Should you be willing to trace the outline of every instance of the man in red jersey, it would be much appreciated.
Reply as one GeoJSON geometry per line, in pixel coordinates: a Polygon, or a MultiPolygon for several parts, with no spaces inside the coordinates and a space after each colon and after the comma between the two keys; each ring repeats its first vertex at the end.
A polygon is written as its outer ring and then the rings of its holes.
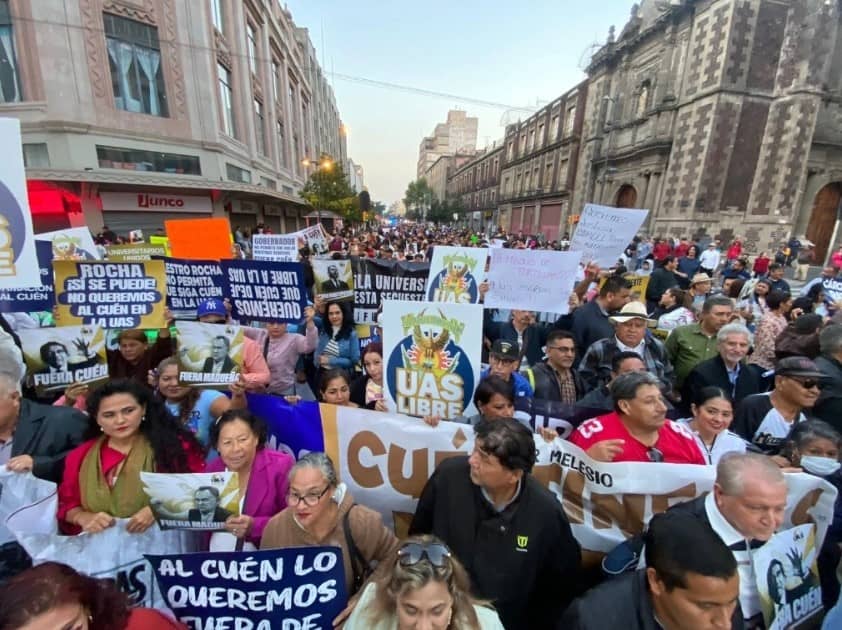
{"type": "Polygon", "coordinates": [[[647,372],[631,372],[618,376],[611,384],[609,390],[614,401],[614,412],[588,420],[580,425],[570,436],[570,441],[584,450],[595,460],[607,462],[643,462],[696,464],[705,465],[706,461],[687,428],[666,418],[667,408],[660,387],[660,382],[656,376],[647,372]]]}

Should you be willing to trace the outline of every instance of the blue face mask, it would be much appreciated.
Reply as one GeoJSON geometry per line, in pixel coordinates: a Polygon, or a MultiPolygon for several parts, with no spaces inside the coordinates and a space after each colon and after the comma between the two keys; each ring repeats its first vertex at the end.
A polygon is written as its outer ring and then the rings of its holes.
{"type": "Polygon", "coordinates": [[[831,475],[838,471],[842,465],[839,461],[828,457],[806,455],[801,457],[800,462],[801,467],[807,472],[814,475],[822,477],[826,477],[831,475]]]}

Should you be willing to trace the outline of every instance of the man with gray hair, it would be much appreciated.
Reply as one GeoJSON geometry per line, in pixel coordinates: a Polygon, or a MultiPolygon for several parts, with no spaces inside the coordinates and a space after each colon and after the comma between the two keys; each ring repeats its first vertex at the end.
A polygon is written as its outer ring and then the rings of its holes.
{"type": "Polygon", "coordinates": [[[730,394],[732,400],[739,400],[761,391],[762,387],[760,376],[755,370],[746,368],[745,360],[752,343],[752,335],[744,325],[739,323],[731,323],[721,327],[717,333],[717,355],[698,364],[688,375],[682,390],[682,402],[685,409],[689,410],[690,404],[694,402],[699,391],[708,386],[715,386],[730,394]]]}
{"type": "Polygon", "coordinates": [[[584,450],[595,460],[609,462],[638,462],[706,464],[706,460],[700,450],[691,431],[687,427],[666,418],[667,406],[660,388],[660,379],[648,372],[631,372],[621,375],[612,381],[609,391],[614,402],[614,412],[585,421],[570,436],[570,441],[584,450]]]}
{"type": "Polygon", "coordinates": [[[22,398],[20,385],[23,373],[13,352],[8,348],[0,347],[0,465],[5,465],[11,472],[25,472],[32,471],[35,476],[58,483],[61,479],[66,454],[81,443],[88,424],[87,416],[72,408],[43,405],[22,398]]]}
{"type": "Polygon", "coordinates": [[[819,335],[819,339],[821,355],[815,359],[815,364],[823,374],[821,392],[817,401],[813,408],[813,415],[834,427],[837,431],[842,432],[842,324],[834,324],[824,328],[819,335]]]}

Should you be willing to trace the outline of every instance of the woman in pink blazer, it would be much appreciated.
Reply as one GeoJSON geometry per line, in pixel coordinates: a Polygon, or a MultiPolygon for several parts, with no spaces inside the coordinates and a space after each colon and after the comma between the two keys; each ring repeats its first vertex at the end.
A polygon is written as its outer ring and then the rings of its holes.
{"type": "Polygon", "coordinates": [[[210,428],[210,441],[221,457],[206,464],[206,472],[232,471],[238,473],[240,516],[230,516],[225,522],[225,532],[214,532],[210,539],[209,546],[210,551],[258,550],[263,531],[270,518],[285,508],[288,488],[288,473],[295,462],[293,456],[266,448],[267,430],[265,423],[245,409],[233,409],[224,413],[210,428]]]}

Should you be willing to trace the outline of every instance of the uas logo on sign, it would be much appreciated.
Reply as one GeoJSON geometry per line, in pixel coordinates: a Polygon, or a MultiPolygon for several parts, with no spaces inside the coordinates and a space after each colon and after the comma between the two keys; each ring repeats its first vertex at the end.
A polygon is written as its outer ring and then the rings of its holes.
{"type": "Polygon", "coordinates": [[[0,254],[11,253],[10,257],[0,256],[3,261],[2,265],[7,266],[11,264],[11,270],[4,268],[2,275],[14,275],[16,265],[23,251],[26,238],[26,223],[23,211],[14,194],[0,181],[0,208],[4,209],[0,219],[0,254]]]}
{"type": "Polygon", "coordinates": [[[478,284],[472,272],[477,263],[476,258],[455,254],[446,256],[443,259],[445,266],[432,280],[428,288],[428,301],[435,302],[446,302],[468,304],[477,303],[478,284]]]}

